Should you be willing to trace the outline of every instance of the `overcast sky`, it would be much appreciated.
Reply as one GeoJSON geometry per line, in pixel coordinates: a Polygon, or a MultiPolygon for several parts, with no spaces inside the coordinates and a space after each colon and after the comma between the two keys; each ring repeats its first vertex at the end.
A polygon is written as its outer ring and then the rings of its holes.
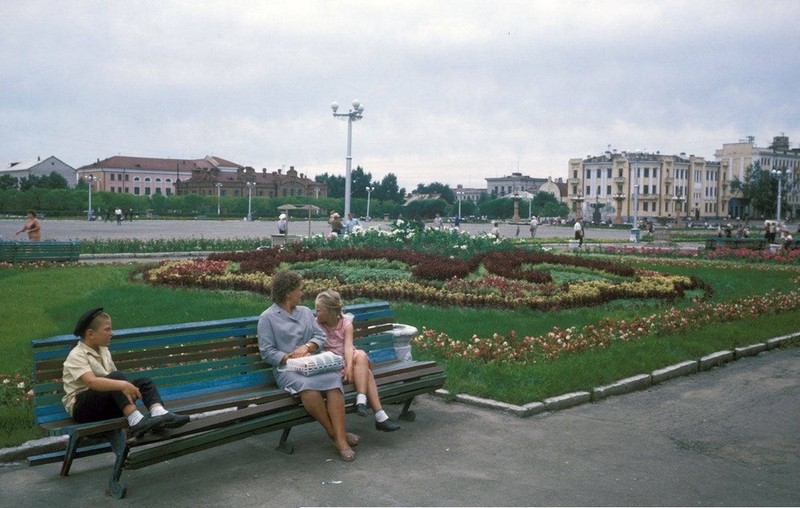
{"type": "Polygon", "coordinates": [[[795,148],[800,140],[800,2],[795,0],[715,1],[399,1],[56,1],[0,0],[0,163],[54,155],[75,168],[114,155],[195,159],[211,154],[259,169],[294,168],[313,177],[324,172],[344,175],[348,123],[332,118],[330,104],[337,100],[343,113],[356,98],[364,105],[364,119],[353,124],[353,167],[360,165],[378,181],[391,172],[407,190],[436,181],[454,186],[485,187],[485,179],[518,172],[535,177],[566,177],[569,158],[601,154],[608,148],[694,154],[714,161],[714,150],[752,134],[761,147],[783,132],[795,148]]]}

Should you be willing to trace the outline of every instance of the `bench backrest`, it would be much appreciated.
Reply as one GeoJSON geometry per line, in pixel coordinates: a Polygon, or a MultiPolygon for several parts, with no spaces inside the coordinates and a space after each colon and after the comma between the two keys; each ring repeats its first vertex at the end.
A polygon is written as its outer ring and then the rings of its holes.
{"type": "MultiPolygon", "coordinates": [[[[154,380],[165,403],[180,398],[211,396],[215,393],[242,388],[274,386],[271,367],[260,358],[257,337],[258,315],[242,318],[116,330],[109,346],[117,369],[130,374],[143,370],[154,380]]],[[[77,340],[74,335],[68,334],[33,341],[34,418],[36,423],[43,426],[70,419],[61,402],[64,394],[62,380],[63,362],[77,340]]],[[[393,312],[388,302],[376,302],[345,307],[344,311],[353,314],[355,344],[368,353],[372,362],[376,364],[396,360],[393,335],[386,331],[392,328],[393,312]]]]}
{"type": "Polygon", "coordinates": [[[0,262],[6,262],[15,263],[41,261],[78,261],[80,252],[80,242],[76,241],[4,241],[0,243],[0,262]]]}

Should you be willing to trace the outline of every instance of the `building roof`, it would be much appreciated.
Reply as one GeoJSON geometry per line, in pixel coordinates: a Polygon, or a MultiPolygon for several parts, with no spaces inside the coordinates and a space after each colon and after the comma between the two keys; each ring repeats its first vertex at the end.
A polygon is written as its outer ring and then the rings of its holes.
{"type": "Polygon", "coordinates": [[[190,171],[196,169],[210,169],[215,168],[238,169],[242,169],[243,166],[216,156],[207,156],[201,159],[186,159],[152,158],[125,156],[113,156],[79,168],[81,170],[102,169],[107,168],[137,170],[147,170],[160,171],[177,169],[184,171],[190,171]]]}
{"type": "Polygon", "coordinates": [[[43,159],[40,157],[23,161],[17,161],[6,163],[5,162],[1,168],[0,166],[0,172],[4,172],[25,171],[31,169],[37,165],[47,161],[53,159],[57,160],[63,164],[63,162],[53,156],[48,156],[43,159]]]}

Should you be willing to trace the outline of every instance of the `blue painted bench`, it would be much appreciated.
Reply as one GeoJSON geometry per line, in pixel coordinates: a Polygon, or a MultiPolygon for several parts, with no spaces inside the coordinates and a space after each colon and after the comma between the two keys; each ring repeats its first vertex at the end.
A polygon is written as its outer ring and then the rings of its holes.
{"type": "MultiPolygon", "coordinates": [[[[62,406],[63,386],[61,381],[63,361],[77,340],[73,335],[63,335],[33,341],[34,419],[48,435],[69,435],[65,450],[28,457],[28,465],[35,465],[62,461],[60,476],[67,476],[74,458],[112,451],[116,458],[106,493],[116,498],[124,498],[127,488],[120,480],[123,469],[135,469],[261,433],[283,430],[277,449],[290,454],[294,447],[288,439],[291,428],[313,420],[294,397],[276,387],[270,367],[260,359],[256,333],[258,316],[243,318],[116,330],[110,346],[116,366],[133,378],[138,371],[154,380],[167,406],[174,412],[197,415],[186,426],[137,439],[128,438],[126,418],[119,418],[80,425],[71,419],[62,406]]],[[[430,361],[398,361],[394,348],[393,311],[387,301],[347,306],[344,311],[353,314],[355,343],[369,354],[382,402],[403,404],[399,419],[413,422],[415,415],[409,408],[415,396],[441,388],[446,380],[443,369],[430,361]]],[[[347,412],[354,411],[355,394],[351,384],[346,389],[347,412]]]]}
{"type": "Polygon", "coordinates": [[[80,252],[80,243],[77,241],[0,241],[0,262],[19,263],[42,261],[78,261],[80,252]]]}

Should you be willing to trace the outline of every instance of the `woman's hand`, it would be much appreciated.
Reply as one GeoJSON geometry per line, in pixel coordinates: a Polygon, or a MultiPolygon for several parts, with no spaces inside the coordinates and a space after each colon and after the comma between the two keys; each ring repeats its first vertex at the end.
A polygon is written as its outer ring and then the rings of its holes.
{"type": "Polygon", "coordinates": [[[297,348],[287,355],[287,358],[299,358],[311,355],[311,352],[309,347],[306,343],[297,348]]]}

